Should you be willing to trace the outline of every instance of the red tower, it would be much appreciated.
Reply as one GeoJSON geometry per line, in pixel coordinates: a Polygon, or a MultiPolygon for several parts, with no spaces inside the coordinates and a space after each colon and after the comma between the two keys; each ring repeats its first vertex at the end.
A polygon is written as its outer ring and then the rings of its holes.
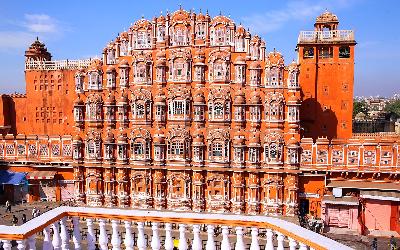
{"type": "Polygon", "coordinates": [[[325,10],[325,12],[317,17],[314,31],[301,31],[299,36],[297,48],[301,74],[298,79],[301,85],[303,101],[301,108],[301,117],[302,133],[303,137],[311,137],[315,139],[320,136],[327,136],[329,139],[334,138],[350,138],[352,134],[352,120],[354,73],[354,50],[356,43],[354,39],[354,32],[351,30],[338,30],[339,22],[337,16],[325,10]]]}

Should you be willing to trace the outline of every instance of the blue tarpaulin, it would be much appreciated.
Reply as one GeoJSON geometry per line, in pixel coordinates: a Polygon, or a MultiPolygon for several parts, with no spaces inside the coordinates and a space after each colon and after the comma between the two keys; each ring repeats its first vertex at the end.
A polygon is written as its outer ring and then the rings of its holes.
{"type": "Polygon", "coordinates": [[[27,173],[21,172],[14,172],[6,170],[0,170],[0,184],[4,184],[19,185],[22,183],[24,183],[26,181],[25,177],[27,173]]]}

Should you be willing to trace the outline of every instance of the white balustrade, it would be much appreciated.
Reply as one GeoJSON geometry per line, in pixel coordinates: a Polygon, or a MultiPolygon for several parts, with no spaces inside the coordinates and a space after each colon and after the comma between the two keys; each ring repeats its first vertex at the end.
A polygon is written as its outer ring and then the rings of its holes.
{"type": "Polygon", "coordinates": [[[172,225],[170,223],[166,223],[165,226],[165,241],[164,246],[165,250],[173,250],[174,246],[172,236],[172,225]]]}
{"type": "Polygon", "coordinates": [[[185,233],[186,229],[186,225],[184,224],[179,224],[179,236],[180,234],[178,248],[180,250],[187,250],[188,247],[185,233]]]}
{"type": "Polygon", "coordinates": [[[87,225],[87,236],[86,240],[87,242],[87,246],[88,250],[95,250],[96,246],[95,245],[96,238],[93,227],[93,220],[90,218],[89,217],[86,221],[87,225]]]}
{"type": "Polygon", "coordinates": [[[99,237],[99,241],[100,249],[103,250],[108,250],[108,238],[106,230],[106,224],[104,219],[99,219],[99,231],[100,229],[99,237]]]}
{"type": "Polygon", "coordinates": [[[65,217],[60,220],[61,234],[60,232],[61,242],[61,249],[64,250],[69,250],[69,235],[67,231],[66,219],[65,217]]]}
{"type": "Polygon", "coordinates": [[[60,250],[61,248],[61,237],[59,231],[59,222],[56,222],[52,224],[53,230],[53,234],[52,245],[54,250],[60,250]]]}
{"type": "Polygon", "coordinates": [[[284,240],[285,238],[283,234],[279,232],[277,232],[277,237],[278,245],[277,250],[284,250],[284,240]]]}
{"type": "Polygon", "coordinates": [[[237,227],[235,228],[236,232],[236,239],[235,250],[243,250],[245,249],[243,237],[243,228],[241,227],[237,227]]]}
{"type": "Polygon", "coordinates": [[[33,234],[32,236],[27,239],[28,250],[35,250],[36,248],[36,234],[33,234]]]}
{"type": "Polygon", "coordinates": [[[223,236],[221,244],[221,250],[231,250],[231,248],[229,240],[229,230],[228,226],[222,226],[222,238],[223,236]]]}
{"type": "Polygon", "coordinates": [[[15,241],[17,242],[17,249],[20,250],[25,250],[26,246],[25,244],[25,240],[19,240],[15,241]]]}
{"type": "Polygon", "coordinates": [[[153,222],[152,225],[152,235],[151,246],[153,250],[159,250],[161,247],[159,234],[158,230],[159,230],[157,222],[153,222]]]}
{"type": "Polygon", "coordinates": [[[200,225],[193,225],[193,235],[192,250],[202,250],[202,242],[200,236],[200,225]]]}
{"type": "Polygon", "coordinates": [[[214,232],[214,226],[212,225],[208,225],[207,228],[207,234],[208,234],[206,246],[206,250],[215,250],[214,232]]]}
{"type": "Polygon", "coordinates": [[[120,250],[121,248],[121,241],[118,230],[119,224],[117,220],[112,220],[112,234],[111,243],[113,248],[111,249],[116,250],[120,250]]]}
{"type": "Polygon", "coordinates": [[[274,250],[273,237],[273,231],[270,229],[265,230],[267,231],[266,234],[266,238],[267,240],[265,249],[268,250],[274,250]]]}
{"type": "Polygon", "coordinates": [[[289,249],[292,250],[296,250],[297,244],[297,243],[293,238],[289,238],[289,249]]]}
{"type": "Polygon", "coordinates": [[[51,250],[53,249],[51,241],[50,231],[50,227],[48,226],[43,229],[44,238],[43,243],[43,250],[51,250]]]}
{"type": "Polygon", "coordinates": [[[259,228],[253,227],[251,229],[251,241],[250,250],[260,250],[260,247],[258,241],[258,229],[259,228]]]}
{"type": "Polygon", "coordinates": [[[254,216],[219,214],[201,214],[185,212],[152,211],[123,209],[60,207],[39,216],[21,226],[0,226],[0,235],[8,236],[0,240],[3,244],[3,249],[11,249],[11,239],[15,239],[17,243],[17,249],[23,250],[27,249],[32,250],[36,249],[36,232],[42,227],[44,238],[37,245],[43,245],[43,250],[52,250],[69,249],[70,239],[68,232],[68,227],[73,226],[72,240],[74,249],[86,249],[95,250],[97,244],[100,249],[111,249],[118,250],[122,249],[133,250],[134,246],[133,228],[137,223],[137,249],[142,250],[147,249],[147,239],[152,239],[149,243],[151,249],[156,250],[164,249],[173,250],[174,246],[172,234],[179,234],[178,250],[188,250],[190,241],[192,250],[203,250],[203,243],[201,237],[201,222],[206,222],[207,234],[206,250],[216,250],[216,245],[220,245],[221,250],[231,250],[233,243],[235,250],[246,250],[244,230],[250,230],[251,237],[246,239],[246,243],[250,243],[250,250],[260,250],[260,243],[259,232],[265,230],[266,234],[265,250],[298,249],[302,250],[313,249],[351,249],[339,243],[291,223],[280,219],[264,216],[254,216]],[[98,219],[99,233],[97,243],[92,217],[98,216],[99,213],[112,220],[98,219]],[[208,222],[219,221],[218,225],[222,231],[221,237],[216,238],[214,230],[216,225],[208,222]],[[164,217],[169,222],[164,224],[165,234],[164,246],[161,245],[162,223],[164,217]],[[86,217],[86,227],[81,228],[80,219],[86,217]],[[252,228],[245,228],[238,225],[245,225],[246,223],[251,224],[252,228]],[[81,234],[86,235],[85,246],[82,240],[81,234]],[[179,226],[173,230],[171,222],[179,226]],[[107,228],[111,234],[111,239],[108,239],[107,228]],[[193,237],[191,237],[188,228],[192,229],[193,237]],[[121,230],[124,235],[124,241],[121,240],[121,230]],[[53,235],[50,234],[50,227],[53,227],[53,235]],[[151,218],[156,218],[155,222],[151,222],[151,218]],[[273,227],[268,228],[268,225],[276,225],[273,227]],[[124,218],[123,224],[119,221],[124,218]],[[242,222],[238,224],[234,224],[238,221],[242,222]],[[286,231],[290,233],[288,238],[286,231]]]}
{"type": "Polygon", "coordinates": [[[131,221],[124,221],[125,229],[125,237],[124,241],[125,249],[128,250],[133,250],[134,243],[134,239],[132,235],[131,221]]]}
{"type": "Polygon", "coordinates": [[[142,222],[137,222],[138,234],[137,242],[137,246],[139,250],[145,250],[146,248],[146,243],[144,231],[144,223],[142,222]]]}
{"type": "Polygon", "coordinates": [[[73,241],[75,250],[80,250],[81,248],[81,236],[79,222],[79,217],[74,217],[72,218],[73,226],[73,241]]]}
{"type": "Polygon", "coordinates": [[[2,240],[3,245],[3,249],[6,250],[11,250],[12,245],[10,240],[2,240]]]}

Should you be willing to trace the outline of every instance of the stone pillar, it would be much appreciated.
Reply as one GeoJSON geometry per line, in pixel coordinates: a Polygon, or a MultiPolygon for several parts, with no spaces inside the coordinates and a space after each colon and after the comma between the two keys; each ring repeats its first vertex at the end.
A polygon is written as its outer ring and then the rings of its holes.
{"type": "Polygon", "coordinates": [[[146,244],[144,230],[144,223],[142,222],[137,222],[138,234],[137,242],[137,246],[139,250],[146,250],[146,244]]]}
{"type": "Polygon", "coordinates": [[[52,241],[53,249],[56,250],[61,250],[61,239],[59,231],[59,224],[60,223],[56,222],[52,224],[53,230],[53,237],[52,241]]]}
{"type": "Polygon", "coordinates": [[[235,250],[244,250],[245,248],[243,238],[243,228],[241,227],[237,227],[235,228],[236,232],[236,239],[235,250]]]}
{"type": "Polygon", "coordinates": [[[93,227],[93,223],[92,219],[88,218],[87,220],[86,218],[87,226],[87,240],[86,238],[88,250],[95,250],[95,242],[96,238],[93,227]]]}
{"type": "Polygon", "coordinates": [[[207,231],[208,237],[207,239],[206,250],[214,250],[216,249],[215,245],[214,236],[214,227],[213,225],[209,225],[207,227],[207,231]]]}
{"type": "Polygon", "coordinates": [[[267,229],[266,236],[267,240],[265,249],[268,250],[274,250],[273,235],[273,231],[271,229],[267,229]]]}
{"type": "Polygon", "coordinates": [[[297,244],[297,243],[294,239],[290,238],[289,239],[289,249],[292,250],[296,250],[297,244]]]}
{"type": "Polygon", "coordinates": [[[108,250],[108,236],[107,236],[105,220],[103,219],[99,219],[99,228],[100,232],[99,237],[99,245],[101,250],[108,250]]]}
{"type": "Polygon", "coordinates": [[[231,250],[229,239],[229,230],[228,226],[222,226],[222,236],[223,238],[221,244],[221,250],[231,250]]]}
{"type": "Polygon", "coordinates": [[[2,240],[3,245],[3,249],[6,250],[11,250],[12,245],[10,240],[2,240]]]}
{"type": "Polygon", "coordinates": [[[158,223],[156,222],[152,222],[152,231],[153,233],[151,242],[151,246],[153,250],[160,250],[161,245],[160,244],[160,239],[158,229],[158,223]]]}
{"type": "Polygon", "coordinates": [[[61,239],[61,246],[63,250],[69,250],[69,234],[67,230],[67,226],[66,217],[64,217],[60,220],[61,230],[61,235],[60,233],[61,239]]]}
{"type": "Polygon", "coordinates": [[[17,243],[17,249],[20,250],[25,250],[26,247],[25,240],[18,240],[16,241],[17,243]]]}
{"type": "Polygon", "coordinates": [[[28,250],[35,250],[36,248],[36,234],[34,234],[27,239],[28,246],[28,250]]]}
{"type": "Polygon", "coordinates": [[[125,237],[124,241],[125,249],[128,250],[133,250],[134,243],[134,239],[132,235],[131,222],[129,221],[124,221],[125,229],[125,237]]]}
{"type": "Polygon", "coordinates": [[[170,223],[166,223],[165,226],[165,250],[173,250],[174,246],[172,238],[171,230],[172,232],[172,227],[170,223]]]}
{"type": "Polygon", "coordinates": [[[193,235],[192,250],[202,250],[202,242],[200,236],[200,226],[198,225],[193,225],[193,235]]]}
{"type": "Polygon", "coordinates": [[[74,246],[76,250],[80,250],[81,248],[81,236],[80,232],[79,217],[74,217],[72,218],[73,226],[73,238],[74,246]]]}
{"type": "Polygon", "coordinates": [[[114,250],[120,250],[121,248],[121,241],[118,230],[119,223],[117,222],[120,222],[116,220],[112,220],[112,235],[111,242],[113,249],[114,250]]]}
{"type": "Polygon", "coordinates": [[[43,241],[43,250],[51,250],[53,249],[52,244],[50,238],[51,238],[50,233],[50,228],[49,226],[43,229],[44,238],[43,241]]]}
{"type": "Polygon", "coordinates": [[[187,250],[188,247],[186,238],[185,233],[186,229],[186,225],[184,224],[179,224],[179,230],[180,234],[179,241],[178,249],[181,250],[187,250]]]}
{"type": "Polygon", "coordinates": [[[253,227],[251,229],[251,243],[250,250],[260,250],[260,248],[258,240],[258,229],[259,228],[253,227]]]}
{"type": "Polygon", "coordinates": [[[278,245],[277,250],[284,250],[284,241],[285,237],[282,233],[278,232],[277,233],[278,236],[277,237],[278,245]]]}

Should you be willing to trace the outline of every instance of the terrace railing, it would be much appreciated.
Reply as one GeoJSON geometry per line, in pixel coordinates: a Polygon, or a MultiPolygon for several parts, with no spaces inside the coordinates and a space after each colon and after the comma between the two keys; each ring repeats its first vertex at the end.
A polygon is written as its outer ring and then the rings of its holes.
{"type": "Polygon", "coordinates": [[[305,43],[324,42],[332,42],[336,41],[349,42],[356,40],[355,39],[353,30],[332,30],[328,31],[301,31],[298,38],[298,43],[305,43]]]}
{"type": "Polygon", "coordinates": [[[49,211],[31,220],[20,226],[0,226],[0,238],[5,250],[11,249],[12,241],[16,241],[17,249],[91,249],[149,249],[157,250],[162,249],[171,250],[177,245],[178,249],[183,250],[190,248],[194,250],[204,249],[209,250],[234,250],[285,249],[351,249],[337,242],[292,223],[274,217],[183,212],[157,211],[86,207],[68,207],[64,206],[49,211]]]}
{"type": "Polygon", "coordinates": [[[88,68],[91,62],[91,59],[85,59],[83,60],[69,60],[49,61],[30,61],[25,63],[25,70],[53,70],[72,69],[88,68]]]}

